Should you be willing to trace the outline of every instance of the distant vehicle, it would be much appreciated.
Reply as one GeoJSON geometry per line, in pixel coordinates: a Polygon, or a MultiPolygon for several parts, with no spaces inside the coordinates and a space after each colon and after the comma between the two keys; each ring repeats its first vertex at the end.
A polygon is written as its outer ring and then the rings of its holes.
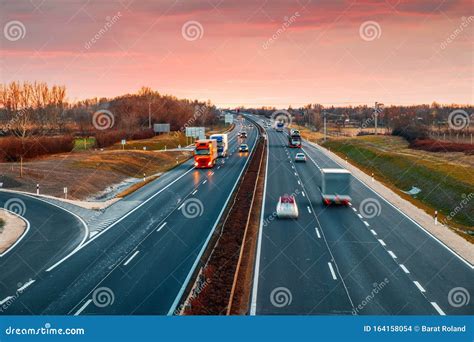
{"type": "Polygon", "coordinates": [[[304,153],[297,153],[295,156],[295,162],[306,162],[306,157],[304,153]]]}
{"type": "Polygon", "coordinates": [[[239,147],[239,152],[249,152],[249,148],[247,144],[241,144],[239,147]]]}
{"type": "Polygon", "coordinates": [[[213,139],[207,139],[203,140],[198,140],[195,142],[194,159],[195,163],[194,164],[195,168],[211,168],[215,166],[218,155],[217,141],[213,139]]]}
{"type": "Polygon", "coordinates": [[[291,148],[301,148],[301,137],[299,131],[295,129],[291,129],[288,138],[288,146],[291,148]]]}
{"type": "Polygon", "coordinates": [[[244,139],[247,138],[247,132],[243,131],[239,132],[239,134],[240,138],[244,139]]]}
{"type": "Polygon", "coordinates": [[[348,205],[351,201],[350,191],[351,189],[351,172],[345,169],[327,168],[322,168],[321,173],[322,179],[321,190],[323,202],[325,205],[336,204],[348,205]]]}
{"type": "Polygon", "coordinates": [[[279,218],[294,218],[294,219],[298,218],[299,213],[295,198],[294,196],[288,195],[284,195],[280,197],[279,198],[279,199],[276,210],[277,216],[279,218]]]}
{"type": "Polygon", "coordinates": [[[275,130],[278,132],[283,132],[284,130],[284,122],[282,121],[277,121],[275,125],[275,130]]]}
{"type": "Polygon", "coordinates": [[[214,134],[210,136],[210,139],[216,140],[217,141],[217,145],[218,157],[223,157],[227,156],[228,150],[228,134],[214,134]]]}

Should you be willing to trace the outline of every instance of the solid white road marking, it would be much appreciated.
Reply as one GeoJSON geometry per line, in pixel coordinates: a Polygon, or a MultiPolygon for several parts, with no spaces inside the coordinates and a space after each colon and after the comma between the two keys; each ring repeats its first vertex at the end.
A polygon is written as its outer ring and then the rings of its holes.
{"type": "Polygon", "coordinates": [[[74,315],[75,316],[77,316],[81,314],[85,309],[92,301],[92,299],[88,299],[85,303],[74,315]]]}
{"type": "Polygon", "coordinates": [[[402,264],[399,265],[405,273],[409,274],[410,273],[408,269],[402,264]]]}
{"type": "Polygon", "coordinates": [[[138,249],[123,265],[123,266],[127,266],[132,260],[139,252],[138,249]]]}
{"type": "Polygon", "coordinates": [[[156,231],[159,232],[167,223],[168,222],[164,222],[163,224],[158,227],[156,231]]]}
{"type": "Polygon", "coordinates": [[[309,206],[307,206],[308,211],[311,215],[312,212],[309,206]]]}
{"type": "Polygon", "coordinates": [[[420,291],[424,293],[425,292],[426,292],[424,288],[416,281],[413,281],[414,283],[420,291]]]}
{"type": "Polygon", "coordinates": [[[392,258],[396,259],[397,257],[392,251],[388,251],[388,252],[392,258]]]}
{"type": "Polygon", "coordinates": [[[328,265],[332,276],[334,280],[337,280],[337,278],[332,265],[331,262],[328,262],[328,265]]]}
{"type": "Polygon", "coordinates": [[[15,297],[11,296],[9,296],[5,298],[1,301],[0,300],[0,305],[2,305],[8,301],[9,300],[15,297]]]}
{"type": "Polygon", "coordinates": [[[195,190],[190,194],[192,195],[196,194],[198,190],[197,188],[196,190],[195,190]]]}
{"type": "Polygon", "coordinates": [[[440,315],[444,316],[446,315],[442,309],[440,308],[436,302],[430,302],[431,304],[436,310],[440,315]]]}
{"type": "Polygon", "coordinates": [[[17,291],[20,292],[24,291],[25,289],[35,282],[35,280],[31,280],[31,278],[29,281],[19,288],[18,289],[17,291]]]}
{"type": "Polygon", "coordinates": [[[316,232],[318,238],[321,238],[318,228],[317,227],[315,228],[316,232]]]}
{"type": "Polygon", "coordinates": [[[383,246],[386,246],[385,242],[383,240],[379,239],[378,238],[379,243],[383,246]]]}
{"type": "Polygon", "coordinates": [[[367,221],[363,221],[363,222],[368,228],[370,226],[368,222],[367,221]]]}
{"type": "Polygon", "coordinates": [[[375,236],[378,234],[372,229],[371,228],[371,233],[375,236]]]}

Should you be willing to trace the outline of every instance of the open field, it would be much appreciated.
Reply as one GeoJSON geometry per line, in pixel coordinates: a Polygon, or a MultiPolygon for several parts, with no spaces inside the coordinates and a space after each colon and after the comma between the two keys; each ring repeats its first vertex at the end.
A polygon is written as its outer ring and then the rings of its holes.
{"type": "Polygon", "coordinates": [[[444,221],[449,214],[450,218],[446,223],[464,231],[472,230],[474,223],[474,203],[463,204],[462,210],[457,210],[461,205],[462,201],[474,192],[474,174],[472,170],[474,166],[474,156],[470,156],[463,153],[435,153],[410,149],[407,142],[402,138],[390,136],[366,136],[362,137],[330,140],[322,145],[343,157],[347,157],[351,162],[369,174],[373,172],[375,177],[391,188],[397,193],[432,215],[438,209],[440,221],[444,221]],[[401,191],[408,191],[413,187],[421,188],[421,192],[415,198],[401,191]],[[455,210],[456,214],[452,214],[455,210]]]}

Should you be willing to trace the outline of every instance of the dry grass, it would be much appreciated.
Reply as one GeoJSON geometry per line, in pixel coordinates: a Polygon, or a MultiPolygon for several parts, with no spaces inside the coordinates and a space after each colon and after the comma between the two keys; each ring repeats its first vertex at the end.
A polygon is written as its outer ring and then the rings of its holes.
{"type": "Polygon", "coordinates": [[[164,152],[142,151],[141,150],[131,151],[127,150],[123,151],[110,151],[106,151],[98,152],[91,154],[73,164],[79,168],[89,168],[99,170],[111,171],[117,173],[136,178],[142,178],[144,174],[150,175],[166,171],[178,164],[190,158],[191,152],[172,152],[174,151],[164,152]]]}

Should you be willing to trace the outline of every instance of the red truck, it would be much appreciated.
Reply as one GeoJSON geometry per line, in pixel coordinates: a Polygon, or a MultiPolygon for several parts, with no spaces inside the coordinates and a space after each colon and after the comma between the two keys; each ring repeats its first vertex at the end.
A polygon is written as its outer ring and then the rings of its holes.
{"type": "Polygon", "coordinates": [[[195,168],[213,168],[216,162],[218,155],[217,141],[213,139],[207,139],[203,140],[198,140],[195,142],[194,159],[195,163],[194,164],[195,168]]]}

